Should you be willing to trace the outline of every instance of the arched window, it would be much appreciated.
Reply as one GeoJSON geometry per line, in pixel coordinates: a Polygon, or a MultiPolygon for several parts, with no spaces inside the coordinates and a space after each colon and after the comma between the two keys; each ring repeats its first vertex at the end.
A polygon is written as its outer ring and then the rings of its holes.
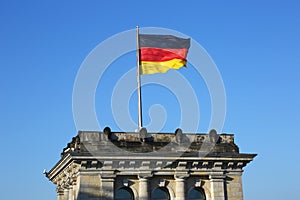
{"type": "Polygon", "coordinates": [[[134,200],[134,196],[132,191],[131,189],[127,187],[123,187],[123,188],[118,189],[115,194],[115,200],[134,200]]]}
{"type": "Polygon", "coordinates": [[[204,192],[202,188],[197,188],[195,187],[191,189],[188,194],[188,199],[191,200],[206,200],[206,198],[204,192]]]}
{"type": "Polygon", "coordinates": [[[152,192],[151,199],[154,200],[170,200],[170,196],[167,188],[163,187],[159,187],[157,188],[152,192]]]}

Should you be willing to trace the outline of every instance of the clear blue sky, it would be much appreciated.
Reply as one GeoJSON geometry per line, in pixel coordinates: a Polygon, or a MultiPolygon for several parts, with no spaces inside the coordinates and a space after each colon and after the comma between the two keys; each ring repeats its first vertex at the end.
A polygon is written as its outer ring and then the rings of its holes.
{"type": "MultiPolygon", "coordinates": [[[[0,90],[1,154],[0,183],[1,199],[12,199],[45,200],[56,199],[55,187],[41,174],[44,168],[49,169],[59,160],[61,151],[77,132],[72,113],[72,91],[77,72],[86,56],[101,42],[115,34],[133,28],[137,25],[144,27],[162,27],[177,30],[197,40],[208,52],[218,67],[224,82],[227,98],[227,113],[223,132],[234,133],[241,152],[258,153],[258,157],[246,167],[243,179],[245,200],[287,199],[292,200],[299,199],[299,158],[300,134],[298,126],[300,122],[300,14],[299,10],[300,4],[297,0],[273,1],[161,1],[99,1],[93,0],[35,1],[29,0],[25,1],[3,0],[0,3],[0,21],[1,25],[0,38],[0,90]]],[[[115,130],[114,122],[105,116],[111,116],[110,110],[97,113],[98,118],[103,120],[105,125],[111,125],[115,130]]],[[[109,92],[110,87],[98,86],[97,99],[109,92]]],[[[202,110],[206,116],[209,105],[204,103],[202,110]]],[[[96,107],[101,110],[101,100],[97,100],[96,107]]],[[[172,131],[167,125],[163,131],[172,131]]],[[[207,131],[200,126],[200,132],[207,131]]],[[[173,100],[173,96],[165,98],[173,100]]],[[[108,103],[107,98],[102,104],[108,103]]],[[[131,62],[124,57],[125,62],[131,62]]],[[[134,109],[131,114],[135,116],[134,109]]],[[[118,69],[112,68],[117,73],[118,69]]],[[[152,94],[150,89],[148,95],[152,94]]]]}

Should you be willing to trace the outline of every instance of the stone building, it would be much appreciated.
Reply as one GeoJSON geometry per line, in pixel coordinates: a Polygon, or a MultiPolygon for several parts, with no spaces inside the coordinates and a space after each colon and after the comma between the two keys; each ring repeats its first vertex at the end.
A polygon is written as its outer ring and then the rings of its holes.
{"type": "Polygon", "coordinates": [[[56,185],[58,200],[93,200],[106,199],[110,200],[133,199],[145,200],[152,199],[170,199],[182,200],[187,199],[210,200],[243,200],[242,179],[243,168],[257,155],[240,153],[238,147],[234,142],[234,134],[217,134],[214,129],[207,134],[192,134],[182,133],[181,129],[177,129],[175,133],[162,133],[150,134],[144,128],[138,133],[111,132],[110,128],[106,128],[101,132],[80,131],[64,149],[58,162],[45,176],[56,185]]]}

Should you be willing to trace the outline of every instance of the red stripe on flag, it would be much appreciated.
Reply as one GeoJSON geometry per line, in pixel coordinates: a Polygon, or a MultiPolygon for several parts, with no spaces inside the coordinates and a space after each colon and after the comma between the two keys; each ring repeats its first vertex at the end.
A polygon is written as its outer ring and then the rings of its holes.
{"type": "Polygon", "coordinates": [[[141,55],[140,60],[143,61],[151,61],[155,62],[172,60],[173,59],[177,59],[186,60],[187,52],[188,54],[188,49],[182,48],[184,49],[170,49],[154,48],[145,47],[141,48],[141,55]]]}

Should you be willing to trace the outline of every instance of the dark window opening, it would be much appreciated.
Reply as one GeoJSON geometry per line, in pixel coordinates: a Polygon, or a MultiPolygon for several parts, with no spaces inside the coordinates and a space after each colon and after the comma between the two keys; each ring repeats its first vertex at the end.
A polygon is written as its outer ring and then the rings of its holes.
{"type": "Polygon", "coordinates": [[[167,188],[163,187],[159,187],[155,189],[152,193],[151,199],[154,200],[170,200],[170,196],[167,188]]]}
{"type": "Polygon", "coordinates": [[[115,196],[115,200],[134,200],[134,196],[132,190],[130,188],[124,187],[116,191],[115,196]]]}
{"type": "Polygon", "coordinates": [[[206,198],[204,192],[202,188],[193,188],[189,191],[188,198],[190,200],[206,200],[206,198]]]}

